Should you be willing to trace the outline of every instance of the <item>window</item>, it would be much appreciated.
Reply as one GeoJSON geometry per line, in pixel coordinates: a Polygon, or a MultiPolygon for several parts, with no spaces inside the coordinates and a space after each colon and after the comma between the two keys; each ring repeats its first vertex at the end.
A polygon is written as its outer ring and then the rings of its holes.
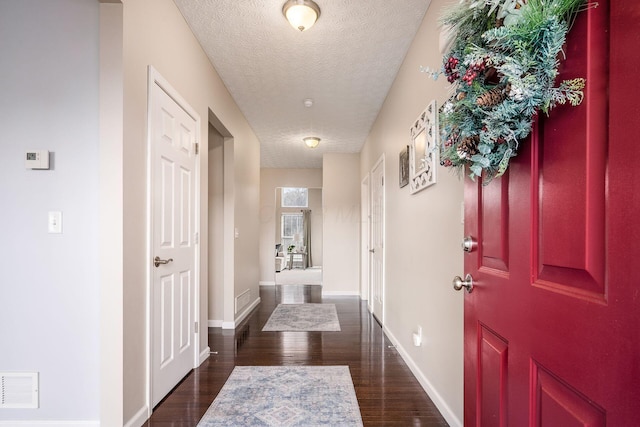
{"type": "Polygon", "coordinates": [[[282,188],[281,207],[308,207],[308,188],[282,188]]]}
{"type": "MultiPolygon", "coordinates": [[[[283,213],[281,217],[281,240],[283,247],[283,251],[287,251],[288,247],[293,244],[296,236],[300,241],[303,231],[303,215],[300,213],[283,213]]],[[[298,244],[302,244],[301,240],[298,244]]]]}

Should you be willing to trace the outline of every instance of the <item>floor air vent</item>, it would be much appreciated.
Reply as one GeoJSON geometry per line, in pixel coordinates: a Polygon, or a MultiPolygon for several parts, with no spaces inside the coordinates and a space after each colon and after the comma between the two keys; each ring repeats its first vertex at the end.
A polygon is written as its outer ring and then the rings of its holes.
{"type": "Polygon", "coordinates": [[[0,409],[5,408],[38,408],[39,403],[38,378],[38,373],[0,372],[0,409]]]}

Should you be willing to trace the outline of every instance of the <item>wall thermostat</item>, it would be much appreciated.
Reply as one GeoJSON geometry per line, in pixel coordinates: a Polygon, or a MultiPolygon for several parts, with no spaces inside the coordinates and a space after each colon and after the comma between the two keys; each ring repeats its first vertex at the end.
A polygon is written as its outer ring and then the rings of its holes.
{"type": "Polygon", "coordinates": [[[28,169],[49,169],[49,151],[45,150],[29,150],[26,152],[25,163],[25,167],[28,169]]]}

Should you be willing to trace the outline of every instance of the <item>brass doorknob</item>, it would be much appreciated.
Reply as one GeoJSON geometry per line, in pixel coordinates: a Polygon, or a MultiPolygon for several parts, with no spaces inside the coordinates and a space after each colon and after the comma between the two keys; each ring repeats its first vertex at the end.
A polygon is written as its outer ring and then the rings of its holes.
{"type": "Polygon", "coordinates": [[[454,290],[459,291],[463,288],[465,288],[467,292],[467,293],[471,293],[473,290],[473,278],[471,274],[467,274],[464,280],[460,277],[458,276],[454,277],[452,283],[454,290]]]}

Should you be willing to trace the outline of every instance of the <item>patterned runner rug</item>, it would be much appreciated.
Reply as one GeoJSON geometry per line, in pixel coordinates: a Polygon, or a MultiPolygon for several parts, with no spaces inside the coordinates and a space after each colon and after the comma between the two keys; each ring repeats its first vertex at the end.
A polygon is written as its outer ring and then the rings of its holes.
{"type": "Polygon", "coordinates": [[[262,331],[341,331],[337,315],[335,304],[318,304],[308,303],[306,304],[279,304],[273,312],[263,328],[262,331]]]}
{"type": "Polygon", "coordinates": [[[252,426],[294,427],[339,426],[344,427],[363,426],[359,408],[348,366],[236,366],[230,376],[214,401],[198,424],[198,427],[232,427],[252,426]]]}

